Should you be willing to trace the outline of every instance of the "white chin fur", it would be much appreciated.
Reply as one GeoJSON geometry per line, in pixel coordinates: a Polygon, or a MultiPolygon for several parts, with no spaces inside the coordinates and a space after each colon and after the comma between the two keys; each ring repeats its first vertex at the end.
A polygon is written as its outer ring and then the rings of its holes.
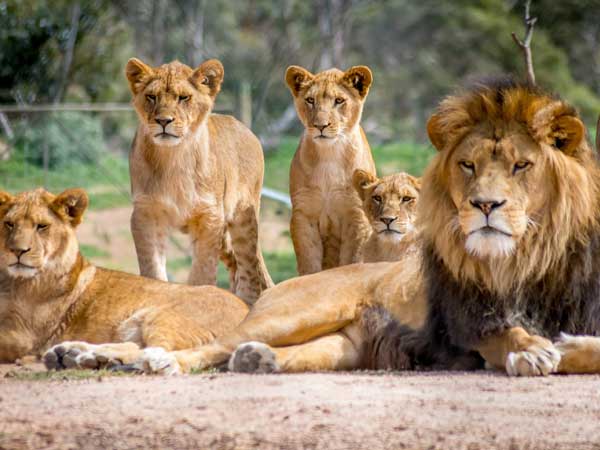
{"type": "Polygon", "coordinates": [[[38,272],[37,268],[19,267],[7,267],[7,271],[10,276],[16,278],[31,278],[35,276],[38,272]]]}
{"type": "Polygon", "coordinates": [[[494,233],[477,231],[470,234],[467,238],[465,246],[468,252],[474,256],[482,258],[484,257],[497,258],[507,257],[514,252],[516,245],[514,239],[499,232],[494,233]]]}

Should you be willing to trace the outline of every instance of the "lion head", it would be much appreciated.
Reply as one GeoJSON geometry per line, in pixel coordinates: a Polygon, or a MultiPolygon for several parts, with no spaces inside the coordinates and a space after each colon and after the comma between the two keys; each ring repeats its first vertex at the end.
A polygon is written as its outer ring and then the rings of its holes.
{"type": "Polygon", "coordinates": [[[539,280],[550,272],[565,273],[568,250],[574,241],[585,242],[590,230],[596,225],[598,212],[599,175],[593,152],[586,141],[584,125],[573,107],[533,88],[506,80],[479,86],[465,93],[445,99],[429,120],[427,128],[430,139],[439,152],[429,166],[424,176],[418,216],[418,223],[426,239],[431,242],[436,253],[455,278],[470,280],[495,292],[507,292],[532,281],[539,280]]]}
{"type": "Polygon", "coordinates": [[[366,171],[357,168],[353,175],[353,184],[363,203],[363,209],[371,225],[373,232],[381,237],[396,240],[414,229],[413,223],[415,219],[418,199],[420,188],[420,183],[418,179],[406,173],[393,174],[380,179],[366,171]]]}
{"type": "Polygon", "coordinates": [[[75,263],[79,250],[75,232],[76,226],[81,222],[83,214],[88,204],[88,198],[84,190],[78,189],[69,189],[56,196],[42,189],[24,192],[15,196],[0,191],[0,271],[11,278],[19,278],[30,279],[44,273],[66,272],[75,263]]]}
{"type": "Polygon", "coordinates": [[[223,65],[217,60],[209,60],[203,63],[195,70],[177,61],[153,68],[133,57],[127,63],[126,74],[133,97],[133,103],[141,123],[156,145],[161,146],[175,146],[188,136],[193,134],[205,120],[212,109],[216,97],[220,89],[224,74],[223,65]]]}
{"type": "Polygon", "coordinates": [[[355,66],[344,72],[337,69],[332,69],[314,74],[299,66],[291,66],[287,69],[285,77],[286,82],[293,96],[298,115],[306,130],[309,137],[323,143],[332,143],[345,136],[360,123],[364,102],[372,82],[372,74],[369,68],[365,66],[355,66]]]}

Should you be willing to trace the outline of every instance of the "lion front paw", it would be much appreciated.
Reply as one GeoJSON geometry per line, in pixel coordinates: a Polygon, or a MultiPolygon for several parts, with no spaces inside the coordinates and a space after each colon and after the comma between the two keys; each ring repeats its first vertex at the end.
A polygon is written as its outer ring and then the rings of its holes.
{"type": "Polygon", "coordinates": [[[96,345],[75,341],[67,341],[52,347],[46,351],[42,358],[47,370],[59,370],[75,368],[80,369],[98,369],[117,365],[120,361],[111,360],[109,356],[96,352],[98,346],[96,345]]]}
{"type": "Polygon", "coordinates": [[[144,372],[148,374],[173,375],[182,373],[182,369],[175,356],[172,352],[168,352],[164,349],[160,347],[148,347],[143,350],[141,358],[136,362],[136,366],[141,367],[144,372]]]}
{"type": "Polygon", "coordinates": [[[233,372],[250,373],[270,373],[279,372],[280,368],[276,360],[276,356],[270,347],[260,342],[249,342],[240,345],[230,357],[228,365],[228,369],[233,372]]]}
{"type": "Polygon", "coordinates": [[[560,352],[552,344],[544,346],[538,345],[533,345],[527,348],[527,350],[516,352],[512,352],[508,354],[506,364],[506,370],[509,376],[546,376],[551,373],[557,372],[561,357],[560,352]]]}

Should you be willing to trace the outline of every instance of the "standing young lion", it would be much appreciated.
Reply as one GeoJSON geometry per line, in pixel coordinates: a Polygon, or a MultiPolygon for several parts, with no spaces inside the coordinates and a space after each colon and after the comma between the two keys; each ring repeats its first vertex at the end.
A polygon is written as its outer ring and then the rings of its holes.
{"type": "Polygon", "coordinates": [[[192,235],[193,259],[189,280],[190,285],[215,284],[219,257],[229,269],[231,290],[251,304],[264,289],[272,285],[258,243],[258,217],[264,168],[262,148],[257,138],[243,125],[231,116],[210,114],[225,74],[222,65],[218,60],[208,60],[194,70],[178,61],[153,68],[134,58],[128,61],[126,73],[140,122],[130,155],[130,170],[134,208],[131,220],[131,228],[135,243],[141,275],[167,281],[165,245],[169,228],[177,228],[192,235]]]}
{"type": "Polygon", "coordinates": [[[49,368],[61,368],[74,366],[96,368],[100,364],[81,349],[109,343],[103,365],[120,361],[115,352],[126,353],[140,347],[160,346],[174,350],[209,342],[219,335],[231,330],[247,313],[248,307],[231,293],[212,286],[187,286],[146,279],[136,275],[95,267],[80,254],[75,231],[88,204],[87,194],[79,189],[70,189],[57,196],[39,189],[14,196],[0,191],[0,362],[12,362],[25,355],[39,354],[57,342],[77,340],[86,342],[69,342],[67,346],[56,346],[44,356],[49,368]]]}
{"type": "Polygon", "coordinates": [[[359,259],[363,262],[399,261],[407,251],[413,251],[417,245],[416,241],[417,235],[414,225],[420,188],[420,180],[404,172],[390,175],[380,179],[370,173],[357,169],[353,176],[353,184],[363,203],[363,209],[372,228],[370,236],[362,246],[359,259]]]}
{"type": "Polygon", "coordinates": [[[371,71],[365,66],[353,67],[345,72],[335,69],[328,70],[314,75],[305,69],[297,66],[290,66],[286,73],[286,81],[294,99],[296,110],[305,130],[291,165],[290,176],[290,191],[293,208],[290,229],[296,255],[299,275],[303,275],[354,262],[359,248],[368,233],[368,224],[361,208],[360,200],[352,186],[352,176],[355,169],[362,169],[375,174],[375,168],[369,145],[360,124],[364,101],[372,81],[371,71]]]}

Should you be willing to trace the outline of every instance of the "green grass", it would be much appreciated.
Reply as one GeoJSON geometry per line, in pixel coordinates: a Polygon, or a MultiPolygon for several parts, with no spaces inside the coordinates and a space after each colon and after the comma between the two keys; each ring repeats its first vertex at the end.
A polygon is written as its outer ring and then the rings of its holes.
{"type": "Polygon", "coordinates": [[[80,243],[79,247],[82,254],[87,258],[108,258],[111,256],[108,252],[93,245],[80,243]]]}
{"type": "Polygon", "coordinates": [[[43,168],[26,162],[18,158],[14,158],[8,161],[0,163],[0,185],[2,189],[14,193],[32,189],[41,186],[54,193],[59,193],[68,188],[79,187],[86,189],[90,198],[90,209],[97,209],[110,208],[130,204],[129,189],[129,175],[127,158],[115,155],[106,155],[101,161],[93,165],[78,161],[63,167],[45,173],[43,168]]]}
{"type": "MultiPolygon", "coordinates": [[[[297,276],[295,256],[293,252],[287,253],[282,253],[264,252],[263,254],[268,270],[272,277],[274,282],[278,283],[287,279],[297,276]]],[[[167,261],[167,272],[172,273],[181,270],[188,270],[191,266],[191,257],[183,257],[167,261]]],[[[219,263],[217,278],[217,286],[224,288],[229,288],[229,275],[223,264],[219,263]]]]}
{"type": "Polygon", "coordinates": [[[105,377],[119,377],[136,375],[135,373],[129,372],[124,372],[112,371],[104,369],[98,370],[90,370],[68,369],[67,370],[57,371],[35,371],[17,370],[9,372],[4,377],[21,381],[55,381],[76,380],[80,380],[105,377]]]}

